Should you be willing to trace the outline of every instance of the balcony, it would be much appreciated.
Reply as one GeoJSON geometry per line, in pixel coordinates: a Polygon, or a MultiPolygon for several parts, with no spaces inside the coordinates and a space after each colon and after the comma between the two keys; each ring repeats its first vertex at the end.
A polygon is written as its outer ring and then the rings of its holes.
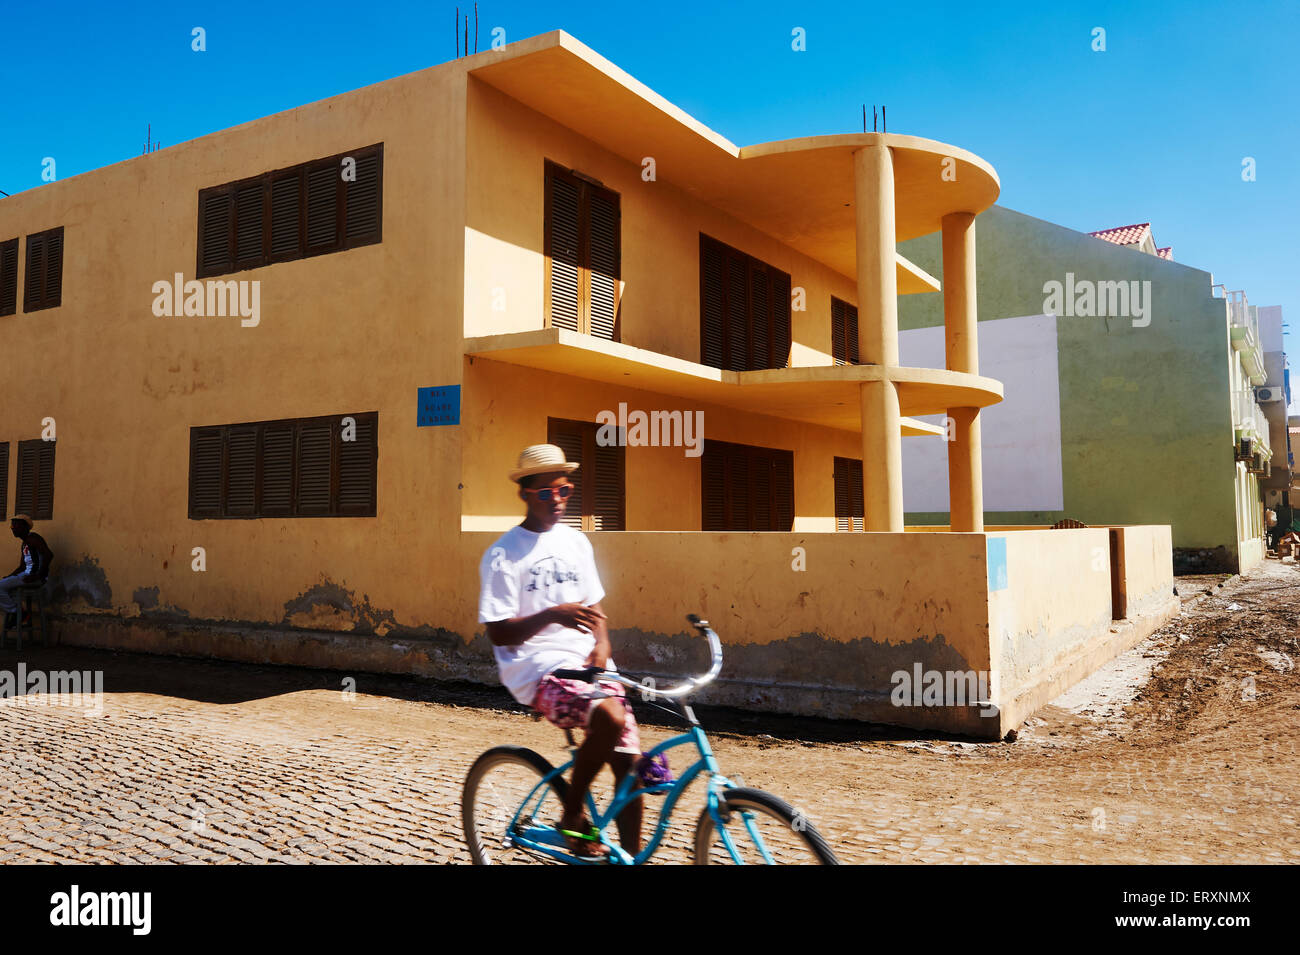
{"type": "Polygon", "coordinates": [[[1266,461],[1271,457],[1271,453],[1268,421],[1263,411],[1255,400],[1253,388],[1245,388],[1233,392],[1234,443],[1238,445],[1244,439],[1249,439],[1255,448],[1263,454],[1266,461]]]}
{"type": "Polygon", "coordinates": [[[1243,367],[1254,385],[1264,385],[1266,377],[1262,352],[1257,309],[1249,305],[1245,290],[1229,291],[1225,289],[1225,299],[1227,303],[1232,346],[1240,355],[1243,367]]]}

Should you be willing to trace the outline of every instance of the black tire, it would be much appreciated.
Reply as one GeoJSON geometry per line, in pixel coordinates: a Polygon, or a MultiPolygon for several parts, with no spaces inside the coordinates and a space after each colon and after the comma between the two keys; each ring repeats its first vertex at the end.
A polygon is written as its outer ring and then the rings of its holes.
{"type": "MultiPolygon", "coordinates": [[[[472,766],[464,784],[462,796],[462,824],[473,864],[550,864],[559,862],[541,853],[530,852],[510,845],[506,830],[517,809],[532,788],[555,769],[546,759],[532,750],[517,746],[500,746],[483,753],[472,766]]],[[[567,781],[558,775],[550,784],[550,791],[538,808],[546,823],[557,824],[567,792],[567,781]]]]}
{"type": "MultiPolygon", "coordinates": [[[[750,812],[767,851],[774,856],[774,864],[806,864],[839,865],[838,860],[826,842],[801,813],[779,798],[764,791],[747,788],[731,788],[719,793],[722,803],[719,809],[725,823],[729,816],[733,821],[727,830],[744,862],[748,864],[765,864],[741,816],[741,812],[750,812]]],[[[722,841],[717,837],[714,819],[706,806],[697,822],[694,860],[696,865],[729,864],[733,862],[722,841]]]]}

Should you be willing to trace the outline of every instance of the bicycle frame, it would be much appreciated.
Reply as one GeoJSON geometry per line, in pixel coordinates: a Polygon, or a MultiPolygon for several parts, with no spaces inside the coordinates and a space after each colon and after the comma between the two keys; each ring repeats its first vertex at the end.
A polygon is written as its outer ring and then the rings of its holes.
{"type": "MultiPolygon", "coordinates": [[[[706,735],[690,713],[692,724],[688,731],[658,744],[645,755],[652,758],[680,746],[694,744],[701,757],[673,782],[640,788],[635,771],[627,773],[620,782],[607,810],[601,814],[590,792],[586,794],[587,807],[594,825],[601,832],[601,842],[610,848],[609,863],[630,865],[641,865],[656,852],[665,834],[678,799],[701,772],[710,773],[706,802],[722,840],[735,864],[743,864],[719,811],[719,790],[732,787],[733,783],[721,773],[706,735]],[[608,831],[611,824],[633,800],[657,793],[667,794],[655,830],[637,854],[633,856],[609,838],[608,831]]],[[[521,848],[545,854],[571,864],[606,864],[604,859],[585,859],[575,855],[566,848],[528,838],[529,829],[512,838],[521,848]]],[[[543,778],[525,798],[509,824],[511,831],[536,796],[535,812],[550,791],[551,781],[565,773],[574,763],[571,759],[543,778]]],[[[748,813],[742,812],[747,830],[765,861],[772,861],[748,813]]],[[[543,831],[548,835],[557,831],[548,827],[543,831]]]]}
{"type": "MultiPolygon", "coordinates": [[[[721,669],[722,653],[720,641],[707,622],[694,615],[688,615],[690,622],[708,638],[713,663],[707,673],[670,690],[647,690],[618,672],[606,672],[600,680],[641,689],[646,700],[664,699],[673,704],[671,711],[688,721],[688,730],[657,745],[646,756],[652,758],[677,747],[693,744],[700,757],[674,782],[641,787],[635,770],[629,772],[620,780],[606,812],[600,812],[589,790],[586,795],[586,804],[593,823],[600,833],[600,842],[610,849],[608,863],[639,865],[652,856],[662,842],[678,799],[701,772],[709,773],[706,807],[734,864],[743,864],[720,810],[719,791],[735,787],[734,783],[721,773],[706,735],[684,697],[713,680],[721,669]],[[635,857],[609,839],[608,828],[632,800],[659,793],[666,794],[655,830],[635,857]]],[[[523,832],[508,836],[511,841],[527,851],[538,852],[570,864],[606,864],[606,859],[586,859],[573,854],[557,829],[546,827],[527,827],[523,832]],[[535,831],[541,838],[530,837],[535,831]]],[[[573,765],[573,758],[550,772],[526,796],[510,820],[507,833],[514,833],[521,815],[532,819],[551,790],[552,781],[563,776],[573,765]]],[[[773,861],[747,810],[739,810],[747,831],[764,861],[770,865],[773,861]]],[[[572,670],[577,678],[584,676],[572,670]]]]}

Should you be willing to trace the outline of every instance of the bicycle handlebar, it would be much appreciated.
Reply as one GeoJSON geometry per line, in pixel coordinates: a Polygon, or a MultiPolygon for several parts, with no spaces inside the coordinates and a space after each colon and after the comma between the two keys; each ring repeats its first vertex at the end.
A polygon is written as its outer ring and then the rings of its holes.
{"type": "Polygon", "coordinates": [[[722,663],[722,650],[719,638],[707,622],[693,613],[686,616],[690,623],[708,638],[712,658],[710,670],[701,676],[689,678],[681,685],[668,689],[647,686],[617,672],[591,666],[580,669],[558,669],[550,674],[560,679],[571,679],[589,683],[595,682],[598,678],[610,682],[615,682],[650,695],[675,699],[684,697],[714,680],[720,671],[722,663]]]}

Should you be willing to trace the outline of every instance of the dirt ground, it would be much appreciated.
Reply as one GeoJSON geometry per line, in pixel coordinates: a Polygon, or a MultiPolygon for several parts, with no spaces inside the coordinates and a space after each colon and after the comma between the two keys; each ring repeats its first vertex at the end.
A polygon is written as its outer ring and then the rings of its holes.
{"type": "MultiPolygon", "coordinates": [[[[845,862],[1300,863],[1296,782],[1300,768],[1299,569],[1270,560],[1247,578],[1178,578],[1183,615],[1033,716],[1014,742],[978,743],[874,726],[700,708],[724,773],[776,793],[803,810],[845,862]]],[[[500,689],[358,674],[355,698],[339,693],[344,674],[153,657],[55,647],[22,654],[28,668],[91,667],[105,671],[105,713],[94,720],[66,708],[17,700],[0,706],[0,862],[467,861],[459,824],[459,787],[477,753],[506,741],[529,745],[553,761],[564,758],[561,733],[521,712],[500,689]]],[[[684,861],[701,796],[698,784],[675,823],[662,861],[684,861]]],[[[675,729],[639,703],[643,743],[665,739],[675,729]]],[[[0,652],[0,669],[15,668],[12,645],[0,652]]]]}

